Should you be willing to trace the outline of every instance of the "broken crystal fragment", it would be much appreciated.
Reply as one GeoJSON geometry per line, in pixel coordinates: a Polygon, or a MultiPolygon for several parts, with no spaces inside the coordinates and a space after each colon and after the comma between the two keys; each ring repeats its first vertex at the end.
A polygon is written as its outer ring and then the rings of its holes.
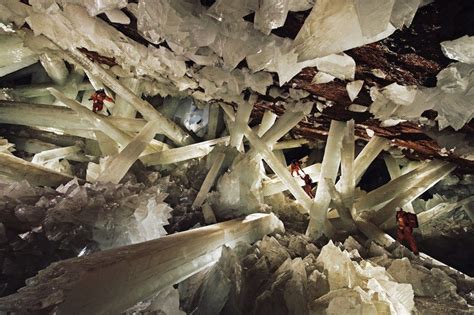
{"type": "Polygon", "coordinates": [[[255,13],[254,24],[256,29],[260,30],[263,34],[269,35],[272,29],[278,28],[284,25],[289,9],[289,0],[262,0],[258,2],[259,7],[255,13]]]}
{"type": "Polygon", "coordinates": [[[353,80],[355,75],[355,62],[353,58],[344,53],[338,54],[333,54],[323,57],[315,59],[316,67],[317,65],[318,70],[340,79],[343,80],[353,80]]]}
{"type": "Polygon", "coordinates": [[[459,38],[451,41],[447,41],[441,42],[441,48],[445,56],[451,59],[459,61],[465,63],[470,64],[474,64],[474,36],[465,35],[465,36],[459,38]]]}
{"type": "MultiPolygon", "coordinates": [[[[355,81],[350,82],[346,85],[346,89],[348,93],[350,100],[353,101],[357,96],[362,88],[364,81],[362,80],[357,80],[355,81]]],[[[349,110],[351,110],[350,107],[349,110]]],[[[355,105],[357,104],[352,104],[355,105]]]]}
{"type": "Polygon", "coordinates": [[[298,55],[298,60],[302,61],[337,53],[382,39],[392,34],[396,30],[390,23],[390,17],[392,13],[392,8],[394,0],[384,2],[383,5],[375,1],[339,0],[335,1],[324,0],[317,1],[310,14],[303,25],[294,42],[294,46],[298,55]],[[368,16],[364,13],[370,13],[368,16]]]}

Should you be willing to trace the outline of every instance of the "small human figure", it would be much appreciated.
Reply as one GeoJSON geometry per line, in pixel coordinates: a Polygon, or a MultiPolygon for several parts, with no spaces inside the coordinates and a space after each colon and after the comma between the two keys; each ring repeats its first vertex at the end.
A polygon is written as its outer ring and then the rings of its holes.
{"type": "Polygon", "coordinates": [[[297,176],[302,176],[298,173],[301,171],[304,175],[305,173],[301,168],[301,163],[297,160],[295,159],[291,161],[290,167],[291,175],[294,176],[294,173],[295,171],[297,176]]]}
{"type": "Polygon", "coordinates": [[[105,89],[99,89],[93,93],[89,99],[93,101],[93,112],[95,113],[102,110],[104,106],[104,101],[114,102],[114,101],[111,97],[107,96],[104,90],[105,89]]]}
{"type": "Polygon", "coordinates": [[[305,186],[303,187],[305,192],[307,193],[310,198],[314,198],[314,195],[312,191],[312,181],[311,177],[307,174],[306,173],[304,177],[299,177],[304,180],[305,186]]]}
{"type": "Polygon", "coordinates": [[[413,228],[418,227],[418,223],[417,218],[415,214],[406,212],[399,208],[396,213],[396,220],[398,225],[397,232],[397,241],[401,243],[405,240],[407,241],[412,251],[415,255],[419,254],[415,240],[413,234],[413,228]]]}

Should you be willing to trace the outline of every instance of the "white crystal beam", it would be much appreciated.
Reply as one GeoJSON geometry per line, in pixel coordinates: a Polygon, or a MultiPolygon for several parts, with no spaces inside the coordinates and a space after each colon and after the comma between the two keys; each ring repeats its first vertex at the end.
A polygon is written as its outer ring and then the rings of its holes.
{"type": "Polygon", "coordinates": [[[402,207],[406,204],[411,202],[453,171],[457,167],[448,163],[437,169],[418,179],[413,180],[412,188],[404,190],[396,197],[381,209],[370,213],[371,221],[378,226],[391,217],[394,217],[396,207],[402,207]]]}
{"type": "Polygon", "coordinates": [[[441,168],[447,164],[446,162],[438,160],[434,160],[423,164],[417,168],[409,172],[370,192],[355,203],[354,206],[359,214],[363,211],[369,210],[372,211],[379,209],[393,199],[406,190],[411,188],[417,184],[420,179],[441,168]]]}
{"type": "Polygon", "coordinates": [[[192,205],[193,208],[201,207],[206,198],[208,193],[214,184],[215,180],[219,174],[219,171],[224,161],[225,157],[225,153],[217,153],[212,165],[202,184],[200,189],[192,205]]]}
{"type": "MultiPolygon", "coordinates": [[[[46,84],[33,84],[26,86],[17,86],[12,89],[8,89],[7,92],[20,97],[30,98],[48,95],[51,93],[46,89],[51,87],[57,89],[61,89],[62,87],[58,85],[46,84]]],[[[77,87],[78,91],[89,90],[93,87],[89,82],[81,82],[77,87]]]]}
{"type": "Polygon", "coordinates": [[[107,161],[106,168],[103,170],[96,181],[111,182],[117,185],[125,175],[129,169],[149,145],[152,140],[160,128],[158,122],[154,121],[149,121],[139,134],[134,137],[118,155],[112,157],[111,161],[107,161]]]}
{"type": "Polygon", "coordinates": [[[328,188],[328,191],[331,197],[332,201],[336,207],[343,224],[347,226],[351,226],[354,225],[352,216],[351,211],[351,209],[346,206],[344,202],[342,194],[337,191],[336,187],[330,178],[325,178],[325,181],[328,188]]]}
{"type": "MultiPolygon", "coordinates": [[[[127,100],[122,97],[119,94],[116,98],[115,103],[112,114],[114,116],[129,118],[135,118],[137,111],[133,106],[129,104],[127,100]]],[[[140,80],[133,78],[122,78],[118,80],[130,89],[130,91],[139,97],[141,97],[141,89],[140,80]]]]}
{"type": "Polygon", "coordinates": [[[188,160],[205,156],[210,153],[213,149],[215,145],[220,144],[226,144],[229,142],[230,136],[215,139],[193,144],[185,146],[151,154],[143,156],[140,159],[146,166],[176,163],[188,160]]]}
{"type": "Polygon", "coordinates": [[[361,152],[357,156],[354,162],[354,169],[355,185],[357,185],[361,179],[363,175],[369,166],[382,151],[388,148],[390,144],[389,140],[376,136],[374,136],[365,146],[361,152]]]}
{"type": "MultiPolygon", "coordinates": [[[[399,165],[395,158],[390,154],[387,154],[384,158],[385,163],[390,176],[392,180],[399,177],[402,173],[400,169],[399,165]]],[[[415,212],[411,203],[411,201],[404,206],[404,211],[415,213],[415,212]]]]}
{"type": "Polygon", "coordinates": [[[267,132],[263,135],[262,139],[267,145],[271,147],[281,138],[285,135],[305,117],[308,112],[308,108],[304,108],[300,111],[294,111],[286,110],[284,114],[281,116],[279,118],[267,132]]]}
{"type": "Polygon", "coordinates": [[[257,213],[246,217],[170,235],[154,240],[94,253],[90,255],[56,262],[40,272],[28,286],[14,294],[0,299],[0,310],[18,311],[27,309],[33,312],[57,306],[57,314],[119,314],[135,304],[152,296],[161,290],[178,283],[213,264],[219,259],[223,245],[233,247],[239,242],[250,244],[271,233],[284,232],[283,224],[275,215],[257,213]]]}
{"type": "Polygon", "coordinates": [[[48,75],[53,81],[55,83],[59,85],[64,85],[67,79],[69,72],[63,60],[55,55],[51,53],[43,53],[39,58],[42,65],[48,75]]]}
{"type": "MultiPolygon", "coordinates": [[[[320,178],[329,178],[334,183],[337,175],[341,158],[341,147],[346,125],[346,123],[332,120],[328,136],[321,168],[321,174],[320,178]]],[[[331,199],[326,182],[324,181],[320,181],[317,187],[313,205],[312,206],[310,214],[310,221],[306,233],[309,236],[313,238],[317,238],[325,232],[324,230],[327,226],[327,212],[331,199]]]]}
{"type": "Polygon", "coordinates": [[[96,114],[82,106],[81,104],[74,100],[68,98],[62,93],[57,90],[50,88],[49,90],[53,96],[55,96],[58,100],[78,113],[89,121],[89,123],[93,125],[122,146],[123,148],[130,142],[132,138],[127,134],[110,123],[101,117],[100,115],[96,114]]]}
{"type": "MultiPolygon", "coordinates": [[[[277,193],[282,192],[288,189],[286,185],[281,181],[282,180],[278,177],[272,179],[263,181],[262,185],[263,187],[263,195],[266,196],[272,195],[277,193]]],[[[313,183],[319,181],[321,166],[320,162],[304,168],[303,167],[303,171],[313,179],[313,183]]],[[[304,186],[304,181],[299,177],[295,177],[300,186],[304,186]]]]}
{"type": "Polygon", "coordinates": [[[310,142],[306,139],[303,138],[299,139],[286,140],[278,142],[274,145],[273,146],[273,150],[281,150],[295,148],[301,147],[303,145],[308,143],[310,142]]]}
{"type": "Polygon", "coordinates": [[[99,79],[116,93],[117,95],[122,97],[138,111],[142,114],[145,119],[149,121],[159,121],[162,128],[163,133],[177,144],[184,145],[192,143],[193,141],[189,134],[188,134],[175,123],[163,116],[162,114],[155,110],[151,104],[134,94],[130,89],[126,87],[105,69],[91,61],[77,50],[63,52],[69,56],[69,57],[99,79]]]}
{"type": "Polygon", "coordinates": [[[474,201],[474,196],[470,196],[461,200],[457,202],[451,203],[442,203],[435,206],[427,210],[422,212],[417,215],[418,219],[418,222],[420,226],[425,224],[431,221],[435,220],[441,216],[446,214],[458,208],[468,204],[474,201]]]}
{"type": "Polygon", "coordinates": [[[65,174],[60,173],[44,167],[26,161],[9,154],[0,153],[0,174],[18,181],[26,180],[33,185],[55,187],[68,182],[73,179],[73,177],[65,174]]]}
{"type": "Polygon", "coordinates": [[[268,110],[266,110],[263,115],[262,120],[259,127],[257,135],[260,137],[261,137],[272,127],[278,117],[279,116],[268,110]]]}
{"type": "Polygon", "coordinates": [[[66,157],[72,154],[80,152],[82,149],[78,146],[68,146],[70,147],[57,148],[40,152],[40,153],[35,154],[32,160],[32,163],[41,165],[42,164],[48,161],[55,159],[61,159],[66,157]]]}
{"type": "MultiPolygon", "coordinates": [[[[0,100],[0,123],[13,124],[32,126],[48,127],[66,130],[71,129],[100,130],[95,126],[90,124],[87,119],[69,108],[47,105],[28,103],[4,101],[0,100]]],[[[114,117],[107,117],[103,116],[102,118],[121,130],[129,132],[138,132],[145,126],[146,121],[142,119],[133,119],[114,117]]]]}
{"type": "Polygon", "coordinates": [[[345,132],[342,142],[341,155],[341,177],[339,181],[340,185],[341,186],[337,185],[342,195],[343,203],[347,208],[352,210],[354,198],[355,183],[354,170],[355,141],[354,128],[354,120],[347,121],[347,126],[345,132]]]}
{"type": "Polygon", "coordinates": [[[220,108],[218,104],[209,104],[209,118],[207,130],[206,139],[207,140],[215,139],[216,138],[219,119],[220,108]]]}
{"type": "MultiPolygon", "coordinates": [[[[291,175],[286,166],[282,164],[263,140],[257,136],[255,132],[248,126],[246,126],[245,135],[249,141],[253,148],[255,148],[275,174],[277,175],[296,199],[297,201],[301,203],[304,209],[309,212],[312,202],[312,201],[297,182],[291,175]]],[[[233,109],[227,105],[222,103],[220,104],[231,121],[235,121],[235,114],[233,109]]]]}
{"type": "Polygon", "coordinates": [[[244,131],[250,117],[253,107],[253,103],[245,102],[241,102],[238,107],[236,115],[236,119],[230,131],[230,146],[235,147],[240,150],[242,144],[242,140],[244,135],[244,131]]]}

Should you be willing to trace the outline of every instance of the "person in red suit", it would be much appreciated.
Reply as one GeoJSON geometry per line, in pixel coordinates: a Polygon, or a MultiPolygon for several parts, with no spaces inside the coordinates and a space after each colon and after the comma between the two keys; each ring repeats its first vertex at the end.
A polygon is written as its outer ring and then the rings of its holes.
{"type": "Polygon", "coordinates": [[[93,93],[89,99],[93,101],[93,112],[95,113],[102,110],[104,106],[104,101],[114,102],[114,101],[111,97],[107,96],[104,90],[105,89],[99,89],[93,93]]]}
{"type": "Polygon", "coordinates": [[[413,228],[418,227],[418,222],[415,214],[406,212],[399,208],[396,213],[396,220],[398,225],[397,232],[397,241],[401,243],[406,240],[413,253],[417,255],[419,254],[415,240],[413,234],[413,228]]]}
{"type": "Polygon", "coordinates": [[[303,170],[301,168],[301,163],[297,160],[295,159],[294,161],[293,159],[290,165],[290,171],[292,176],[294,176],[294,172],[296,172],[296,175],[299,176],[300,176],[299,172],[301,171],[304,175],[305,174],[303,170]]]}
{"type": "Polygon", "coordinates": [[[314,195],[312,191],[312,181],[311,177],[307,174],[306,173],[304,177],[301,177],[305,183],[304,190],[308,195],[310,198],[314,198],[314,195]]]}

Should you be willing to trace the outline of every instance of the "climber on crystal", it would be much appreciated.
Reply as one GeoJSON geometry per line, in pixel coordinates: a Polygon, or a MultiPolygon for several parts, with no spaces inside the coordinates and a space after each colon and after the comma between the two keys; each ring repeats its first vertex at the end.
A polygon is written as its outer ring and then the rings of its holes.
{"type": "Polygon", "coordinates": [[[314,198],[314,195],[312,191],[312,181],[311,177],[307,174],[305,174],[304,178],[303,176],[299,177],[305,182],[305,186],[303,187],[305,192],[307,193],[310,198],[314,198]]]}
{"type": "Polygon", "coordinates": [[[295,159],[291,161],[290,167],[291,175],[294,176],[294,172],[296,172],[296,175],[299,176],[300,176],[299,172],[301,171],[304,175],[305,173],[301,168],[301,163],[297,160],[295,159]]]}
{"type": "Polygon", "coordinates": [[[107,96],[104,90],[105,89],[99,89],[93,93],[89,99],[93,101],[93,112],[95,113],[102,110],[104,105],[104,101],[114,102],[114,101],[111,97],[107,96]]]}
{"type": "Polygon", "coordinates": [[[417,255],[419,254],[415,240],[413,234],[413,228],[418,228],[418,222],[416,214],[405,212],[401,208],[397,208],[396,216],[396,220],[398,225],[397,232],[397,241],[401,243],[405,240],[407,241],[413,253],[417,255]]]}

